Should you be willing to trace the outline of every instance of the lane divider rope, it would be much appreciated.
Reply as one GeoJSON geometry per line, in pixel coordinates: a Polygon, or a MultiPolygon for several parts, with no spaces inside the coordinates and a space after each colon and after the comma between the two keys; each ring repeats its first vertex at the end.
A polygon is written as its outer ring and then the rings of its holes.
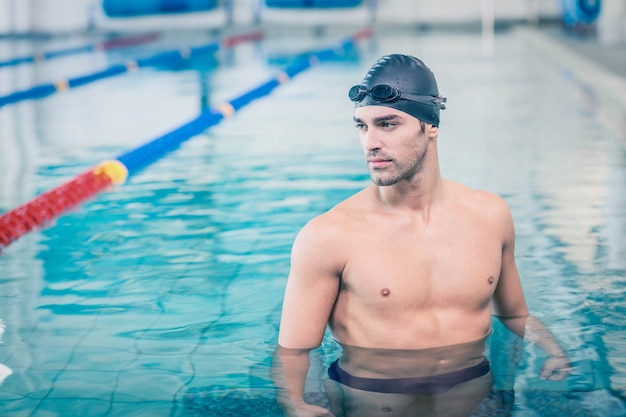
{"type": "Polygon", "coordinates": [[[150,33],[142,34],[111,39],[90,44],[50,51],[36,53],[31,56],[26,56],[0,61],[0,68],[18,65],[28,63],[39,63],[44,61],[62,57],[75,54],[97,51],[103,51],[123,48],[151,42],[157,40],[160,36],[158,32],[152,32],[150,33]]]}
{"type": "Polygon", "coordinates": [[[252,101],[267,95],[277,87],[298,74],[321,62],[343,55],[358,42],[370,36],[373,32],[369,27],[342,41],[338,46],[311,53],[310,56],[298,59],[271,78],[258,86],[233,99],[208,108],[190,121],[164,135],[126,152],[113,159],[101,163],[67,182],[0,216],[0,248],[7,246],[21,236],[37,227],[42,227],[67,210],[105,190],[124,183],[127,178],[177,148],[185,141],[203,132],[233,114],[252,101]]]}
{"type": "Polygon", "coordinates": [[[4,96],[0,96],[0,108],[6,105],[17,103],[26,100],[43,98],[59,92],[85,85],[102,79],[119,75],[144,67],[185,60],[205,54],[217,52],[222,47],[229,48],[241,43],[260,39],[264,37],[264,31],[257,30],[252,32],[227,37],[220,41],[194,47],[189,47],[157,53],[151,56],[137,59],[124,64],[116,64],[96,72],[76,77],[38,85],[27,89],[14,92],[4,96]]]}

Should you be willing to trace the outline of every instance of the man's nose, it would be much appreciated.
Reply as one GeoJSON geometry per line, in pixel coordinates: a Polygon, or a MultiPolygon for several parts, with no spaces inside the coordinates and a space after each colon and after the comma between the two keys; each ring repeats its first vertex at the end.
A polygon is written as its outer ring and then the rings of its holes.
{"type": "Polygon", "coordinates": [[[363,139],[365,148],[369,151],[371,150],[380,149],[382,146],[381,136],[377,129],[369,129],[364,133],[364,137],[363,139]]]}

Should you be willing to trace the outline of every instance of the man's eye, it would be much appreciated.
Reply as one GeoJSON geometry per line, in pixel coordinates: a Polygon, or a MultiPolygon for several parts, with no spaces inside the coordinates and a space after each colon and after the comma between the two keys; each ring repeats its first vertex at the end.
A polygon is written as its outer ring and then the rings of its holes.
{"type": "Polygon", "coordinates": [[[362,123],[357,123],[356,122],[355,127],[360,130],[365,128],[365,125],[362,123]]]}

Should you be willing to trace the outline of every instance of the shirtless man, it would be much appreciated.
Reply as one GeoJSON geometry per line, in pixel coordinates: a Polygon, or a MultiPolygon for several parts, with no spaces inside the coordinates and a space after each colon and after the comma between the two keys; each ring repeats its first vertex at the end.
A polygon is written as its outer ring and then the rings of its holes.
{"type": "MultiPolygon", "coordinates": [[[[487,192],[474,190],[441,177],[437,148],[440,109],[445,108],[434,75],[422,61],[412,56],[395,54],[382,57],[371,67],[361,84],[350,89],[349,97],[355,104],[354,118],[373,184],[362,190],[306,224],[297,236],[292,249],[291,268],[285,294],[276,356],[277,379],[283,387],[278,400],[288,416],[333,416],[329,410],[306,403],[303,399],[304,384],[309,364],[308,352],[321,344],[327,325],[335,339],[344,347],[344,355],[329,371],[331,379],[338,382],[343,396],[348,391],[374,391],[380,380],[403,381],[413,377],[415,384],[443,375],[442,381],[452,381],[450,389],[472,380],[486,380],[490,377],[488,364],[482,356],[483,342],[490,333],[492,315],[507,319],[504,323],[520,336],[532,334],[532,340],[548,354],[541,376],[548,379],[563,379],[570,370],[567,356],[541,322],[529,316],[514,256],[514,227],[510,210],[503,199],[487,192]],[[450,346],[474,346],[463,354],[437,355],[427,362],[422,354],[400,354],[400,366],[380,359],[391,355],[372,353],[377,351],[400,352],[439,350],[450,346]]],[[[381,415],[418,415],[407,412],[381,415]]],[[[389,414],[393,407],[383,408],[389,414]]],[[[373,409],[369,415],[379,415],[373,409]]]]}

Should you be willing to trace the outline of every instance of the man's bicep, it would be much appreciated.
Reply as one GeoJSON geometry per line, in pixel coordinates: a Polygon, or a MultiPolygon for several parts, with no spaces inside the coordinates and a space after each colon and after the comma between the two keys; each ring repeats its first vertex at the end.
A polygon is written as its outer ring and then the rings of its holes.
{"type": "Polygon", "coordinates": [[[504,317],[509,317],[526,316],[528,312],[520,276],[517,267],[515,257],[515,234],[512,216],[507,206],[503,206],[503,239],[500,277],[494,295],[494,314],[504,317]]]}
{"type": "Polygon", "coordinates": [[[279,337],[279,345],[288,348],[316,348],[321,342],[339,290],[339,277],[336,252],[329,246],[328,240],[310,228],[301,231],[294,243],[291,256],[291,267],[284,296],[279,337]]]}
{"type": "Polygon", "coordinates": [[[528,313],[520,277],[514,259],[505,257],[505,255],[502,262],[502,268],[500,278],[494,294],[494,314],[498,316],[507,317],[514,317],[527,315],[528,313]]]}

